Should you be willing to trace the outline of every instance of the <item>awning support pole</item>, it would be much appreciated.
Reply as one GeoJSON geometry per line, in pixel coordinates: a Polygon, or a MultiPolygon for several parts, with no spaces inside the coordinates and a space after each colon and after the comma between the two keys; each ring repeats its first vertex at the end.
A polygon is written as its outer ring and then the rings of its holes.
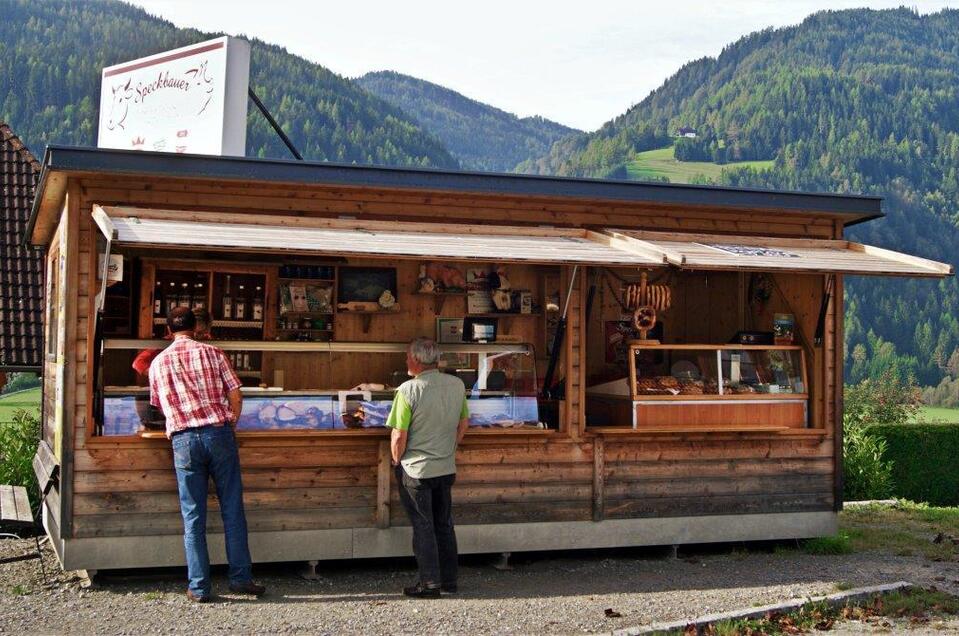
{"type": "Polygon", "coordinates": [[[578,266],[574,266],[570,278],[569,286],[562,314],[558,322],[553,341],[551,353],[543,383],[542,394],[546,397],[552,397],[551,387],[566,328],[568,309],[578,270],[578,266]]]}

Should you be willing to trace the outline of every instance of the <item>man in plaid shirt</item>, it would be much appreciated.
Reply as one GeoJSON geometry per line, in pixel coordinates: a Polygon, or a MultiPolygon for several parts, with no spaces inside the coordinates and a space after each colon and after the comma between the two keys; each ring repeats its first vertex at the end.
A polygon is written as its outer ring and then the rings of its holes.
{"type": "Polygon", "coordinates": [[[196,602],[209,602],[211,595],[210,566],[206,540],[206,518],[209,477],[213,478],[221,510],[229,570],[229,589],[233,592],[261,596],[266,588],[253,582],[245,516],[242,498],[242,487],[238,454],[233,428],[240,415],[242,406],[241,383],[222,351],[213,346],[195,341],[196,317],[188,307],[178,307],[171,311],[166,320],[174,341],[152,361],[149,370],[151,405],[162,409],[166,420],[166,432],[172,443],[181,509],[184,523],[184,540],[189,580],[187,597],[196,602]]]}

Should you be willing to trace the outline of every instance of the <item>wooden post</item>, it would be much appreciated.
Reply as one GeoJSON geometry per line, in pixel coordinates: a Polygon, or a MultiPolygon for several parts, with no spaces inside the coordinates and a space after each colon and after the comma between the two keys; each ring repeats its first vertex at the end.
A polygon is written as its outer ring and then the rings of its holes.
{"type": "Polygon", "coordinates": [[[832,319],[834,326],[832,337],[833,354],[835,358],[834,367],[833,392],[833,415],[830,422],[823,423],[833,436],[834,452],[834,511],[841,511],[843,506],[843,498],[844,480],[842,454],[844,433],[843,429],[844,393],[844,353],[843,349],[844,337],[844,284],[842,275],[836,275],[831,302],[833,306],[832,319]]]}
{"type": "Polygon", "coordinates": [[[605,487],[605,458],[604,437],[595,437],[593,446],[593,521],[602,521],[605,516],[604,485],[605,487]]]}
{"type": "Polygon", "coordinates": [[[389,441],[385,440],[379,443],[379,457],[377,477],[377,498],[376,517],[377,527],[383,529],[390,527],[390,491],[392,467],[391,462],[391,450],[389,441]]]}

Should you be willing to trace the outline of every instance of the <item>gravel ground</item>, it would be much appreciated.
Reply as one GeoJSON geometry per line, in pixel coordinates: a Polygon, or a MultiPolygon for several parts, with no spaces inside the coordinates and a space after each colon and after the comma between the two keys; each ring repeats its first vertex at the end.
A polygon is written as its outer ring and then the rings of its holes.
{"type": "MultiPolygon", "coordinates": [[[[415,577],[412,559],[322,563],[320,581],[306,581],[297,576],[297,564],[256,566],[256,579],[270,587],[266,597],[253,601],[227,592],[223,569],[215,569],[215,602],[205,606],[190,604],[184,596],[184,570],[174,569],[101,574],[93,588],[83,589],[74,573],[57,573],[44,586],[36,560],[0,565],[0,634],[59,633],[87,634],[200,633],[472,633],[592,633],[734,609],[837,591],[837,586],[861,586],[905,580],[959,594],[959,562],[871,553],[816,557],[796,551],[773,551],[769,545],[752,545],[749,549],[683,548],[677,561],[661,550],[619,550],[514,554],[512,571],[493,570],[491,556],[463,557],[459,594],[436,600],[406,600],[399,591],[415,577]],[[621,616],[607,616],[607,607],[621,616]]],[[[0,557],[23,553],[33,545],[29,540],[0,540],[0,557]]],[[[52,551],[45,547],[48,571],[57,567],[52,551]]],[[[842,624],[847,633],[859,633],[855,624],[842,624]]]]}

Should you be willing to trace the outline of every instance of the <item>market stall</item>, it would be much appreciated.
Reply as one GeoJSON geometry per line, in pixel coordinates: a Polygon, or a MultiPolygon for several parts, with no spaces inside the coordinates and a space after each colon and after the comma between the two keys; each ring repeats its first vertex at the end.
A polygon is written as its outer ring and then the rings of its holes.
{"type": "MultiPolygon", "coordinates": [[[[176,305],[210,312],[212,343],[224,350],[243,381],[244,407],[237,429],[253,555],[258,562],[409,554],[409,535],[390,468],[387,417],[395,389],[405,378],[405,343],[429,335],[442,345],[441,370],[463,379],[471,426],[460,450],[454,502],[463,553],[819,536],[834,531],[840,489],[842,276],[851,272],[935,277],[952,274],[947,265],[843,241],[843,226],[878,215],[878,199],[641,184],[54,148],[48,152],[30,230],[32,241],[48,251],[44,438],[61,464],[62,481],[45,503],[44,521],[65,567],[90,569],[181,564],[181,525],[169,444],[134,360],[166,346],[164,315],[176,305]]],[[[214,561],[223,559],[218,521],[210,515],[214,561]]]]}

